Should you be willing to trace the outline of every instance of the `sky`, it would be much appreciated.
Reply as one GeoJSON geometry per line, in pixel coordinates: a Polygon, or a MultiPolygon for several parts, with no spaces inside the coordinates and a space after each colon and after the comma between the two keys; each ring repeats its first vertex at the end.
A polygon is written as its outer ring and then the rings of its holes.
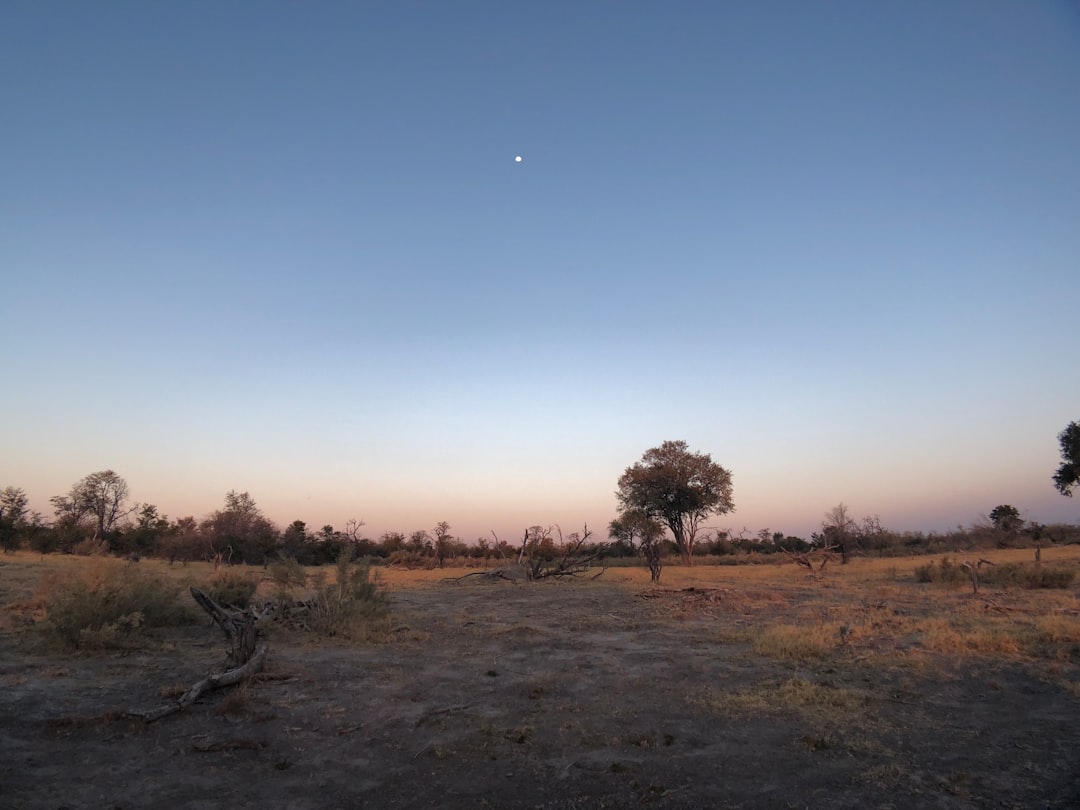
{"type": "Polygon", "coordinates": [[[1078,522],[1080,503],[1053,490],[1060,430],[1080,416],[1080,3],[993,0],[686,2],[188,2],[0,3],[0,486],[22,486],[34,508],[51,517],[49,500],[91,472],[112,468],[128,481],[132,497],[173,517],[209,515],[231,490],[246,491],[279,526],[302,519],[313,529],[361,518],[370,537],[450,522],[453,535],[514,540],[534,524],[606,535],[619,474],[664,440],[682,440],[733,472],[735,511],[706,525],[809,536],[838,502],[895,530],[932,531],[970,525],[1004,502],[1039,522],[1078,522]]]}

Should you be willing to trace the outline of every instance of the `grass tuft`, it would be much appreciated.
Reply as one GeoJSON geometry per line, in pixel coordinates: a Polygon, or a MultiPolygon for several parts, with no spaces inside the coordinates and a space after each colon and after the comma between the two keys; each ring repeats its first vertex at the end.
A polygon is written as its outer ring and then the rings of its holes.
{"type": "Polygon", "coordinates": [[[783,661],[806,663],[826,657],[837,643],[838,635],[834,629],[826,625],[804,627],[789,625],[775,625],[765,629],[753,640],[752,649],[755,653],[783,661]]]}
{"type": "Polygon", "coordinates": [[[307,582],[307,575],[303,566],[294,558],[287,557],[269,564],[268,571],[271,579],[278,593],[284,595],[295,589],[304,587],[307,582]]]}

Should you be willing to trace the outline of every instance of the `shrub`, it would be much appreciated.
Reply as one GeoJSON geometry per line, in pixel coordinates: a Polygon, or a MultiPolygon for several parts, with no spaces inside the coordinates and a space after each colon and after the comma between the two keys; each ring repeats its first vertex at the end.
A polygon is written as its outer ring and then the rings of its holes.
{"type": "Polygon", "coordinates": [[[110,558],[96,557],[68,571],[47,573],[39,583],[36,596],[46,610],[45,631],[65,647],[76,649],[122,649],[143,646],[146,629],[190,622],[194,613],[177,600],[177,586],[146,574],[137,566],[110,558]]]}
{"type": "Polygon", "coordinates": [[[970,582],[970,575],[962,565],[951,560],[949,556],[945,556],[938,562],[932,561],[927,564],[916,567],[914,572],[916,581],[923,583],[933,583],[953,585],[961,585],[970,582]]]}
{"type": "Polygon", "coordinates": [[[258,587],[257,581],[246,571],[225,567],[216,570],[206,587],[202,589],[209,597],[222,606],[243,609],[248,607],[258,587]]]}
{"type": "Polygon", "coordinates": [[[432,563],[432,558],[423,552],[406,549],[399,549],[392,552],[387,559],[387,565],[404,567],[410,570],[429,567],[432,563]]]}
{"type": "MultiPolygon", "coordinates": [[[[1001,564],[979,566],[977,573],[980,584],[1002,587],[1016,587],[1028,589],[1051,588],[1069,588],[1076,577],[1076,569],[1059,566],[1046,566],[1030,563],[999,563],[1001,564]]],[[[945,556],[938,562],[930,562],[915,569],[915,577],[917,582],[962,585],[971,583],[971,574],[962,565],[945,556]]]]}
{"type": "Polygon", "coordinates": [[[1029,589],[1052,588],[1064,589],[1071,586],[1075,578],[1076,569],[1057,566],[1045,566],[1028,563],[1012,563],[983,567],[979,573],[980,581],[986,584],[1000,586],[1011,586],[1029,589]]]}
{"type": "Polygon", "coordinates": [[[335,582],[328,584],[319,583],[315,596],[310,601],[311,607],[312,629],[325,636],[345,638],[356,641],[369,639],[377,633],[389,611],[389,598],[381,586],[377,575],[373,577],[367,564],[353,562],[351,550],[346,550],[338,557],[335,582]]]}
{"type": "Polygon", "coordinates": [[[301,588],[306,585],[307,577],[304,567],[294,558],[287,557],[270,564],[268,569],[271,579],[279,592],[287,593],[294,588],[301,588]]]}

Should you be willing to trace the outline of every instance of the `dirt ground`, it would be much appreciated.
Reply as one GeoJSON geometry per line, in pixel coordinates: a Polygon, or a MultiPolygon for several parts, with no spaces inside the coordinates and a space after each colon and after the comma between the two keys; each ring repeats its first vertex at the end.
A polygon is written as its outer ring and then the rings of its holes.
{"type": "MultiPolygon", "coordinates": [[[[224,641],[208,626],[178,630],[168,649],[124,655],[31,655],[9,634],[0,635],[0,802],[3,808],[505,808],[1080,808],[1080,653],[1056,660],[922,650],[919,638],[841,625],[839,643],[824,656],[771,655],[754,646],[761,628],[787,620],[829,617],[829,593],[821,583],[804,583],[789,565],[790,588],[714,583],[716,590],[654,589],[635,581],[428,584],[392,588],[394,629],[388,642],[357,647],[311,642],[295,635],[273,634],[267,670],[247,687],[210,693],[184,712],[147,725],[120,718],[115,713],[160,705],[166,690],[186,687],[222,665],[224,641]]],[[[908,598],[887,590],[885,605],[858,593],[845,595],[864,616],[880,610],[896,618],[920,609],[914,585],[908,598]]]]}

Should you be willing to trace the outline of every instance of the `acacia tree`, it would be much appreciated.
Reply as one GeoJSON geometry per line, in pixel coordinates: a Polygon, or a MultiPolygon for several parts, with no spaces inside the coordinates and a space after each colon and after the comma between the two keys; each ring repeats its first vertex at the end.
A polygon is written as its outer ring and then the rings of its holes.
{"type": "Polygon", "coordinates": [[[609,537],[627,544],[642,555],[649,569],[652,583],[659,583],[662,567],[661,546],[665,530],[663,524],[639,510],[627,510],[609,523],[609,537]]]}
{"type": "Polygon", "coordinates": [[[626,469],[618,482],[617,498],[622,512],[639,511],[648,517],[660,521],[668,527],[684,563],[692,566],[696,537],[703,521],[713,514],[724,514],[734,510],[731,472],[714,462],[708,454],[690,452],[686,441],[666,441],[659,446],[646,451],[641,461],[626,469]]]}
{"type": "Polygon", "coordinates": [[[1063,495],[1071,497],[1074,489],[1080,485],[1080,422],[1072,421],[1058,436],[1061,454],[1063,461],[1053,477],[1054,484],[1057,490],[1063,495]]]}

